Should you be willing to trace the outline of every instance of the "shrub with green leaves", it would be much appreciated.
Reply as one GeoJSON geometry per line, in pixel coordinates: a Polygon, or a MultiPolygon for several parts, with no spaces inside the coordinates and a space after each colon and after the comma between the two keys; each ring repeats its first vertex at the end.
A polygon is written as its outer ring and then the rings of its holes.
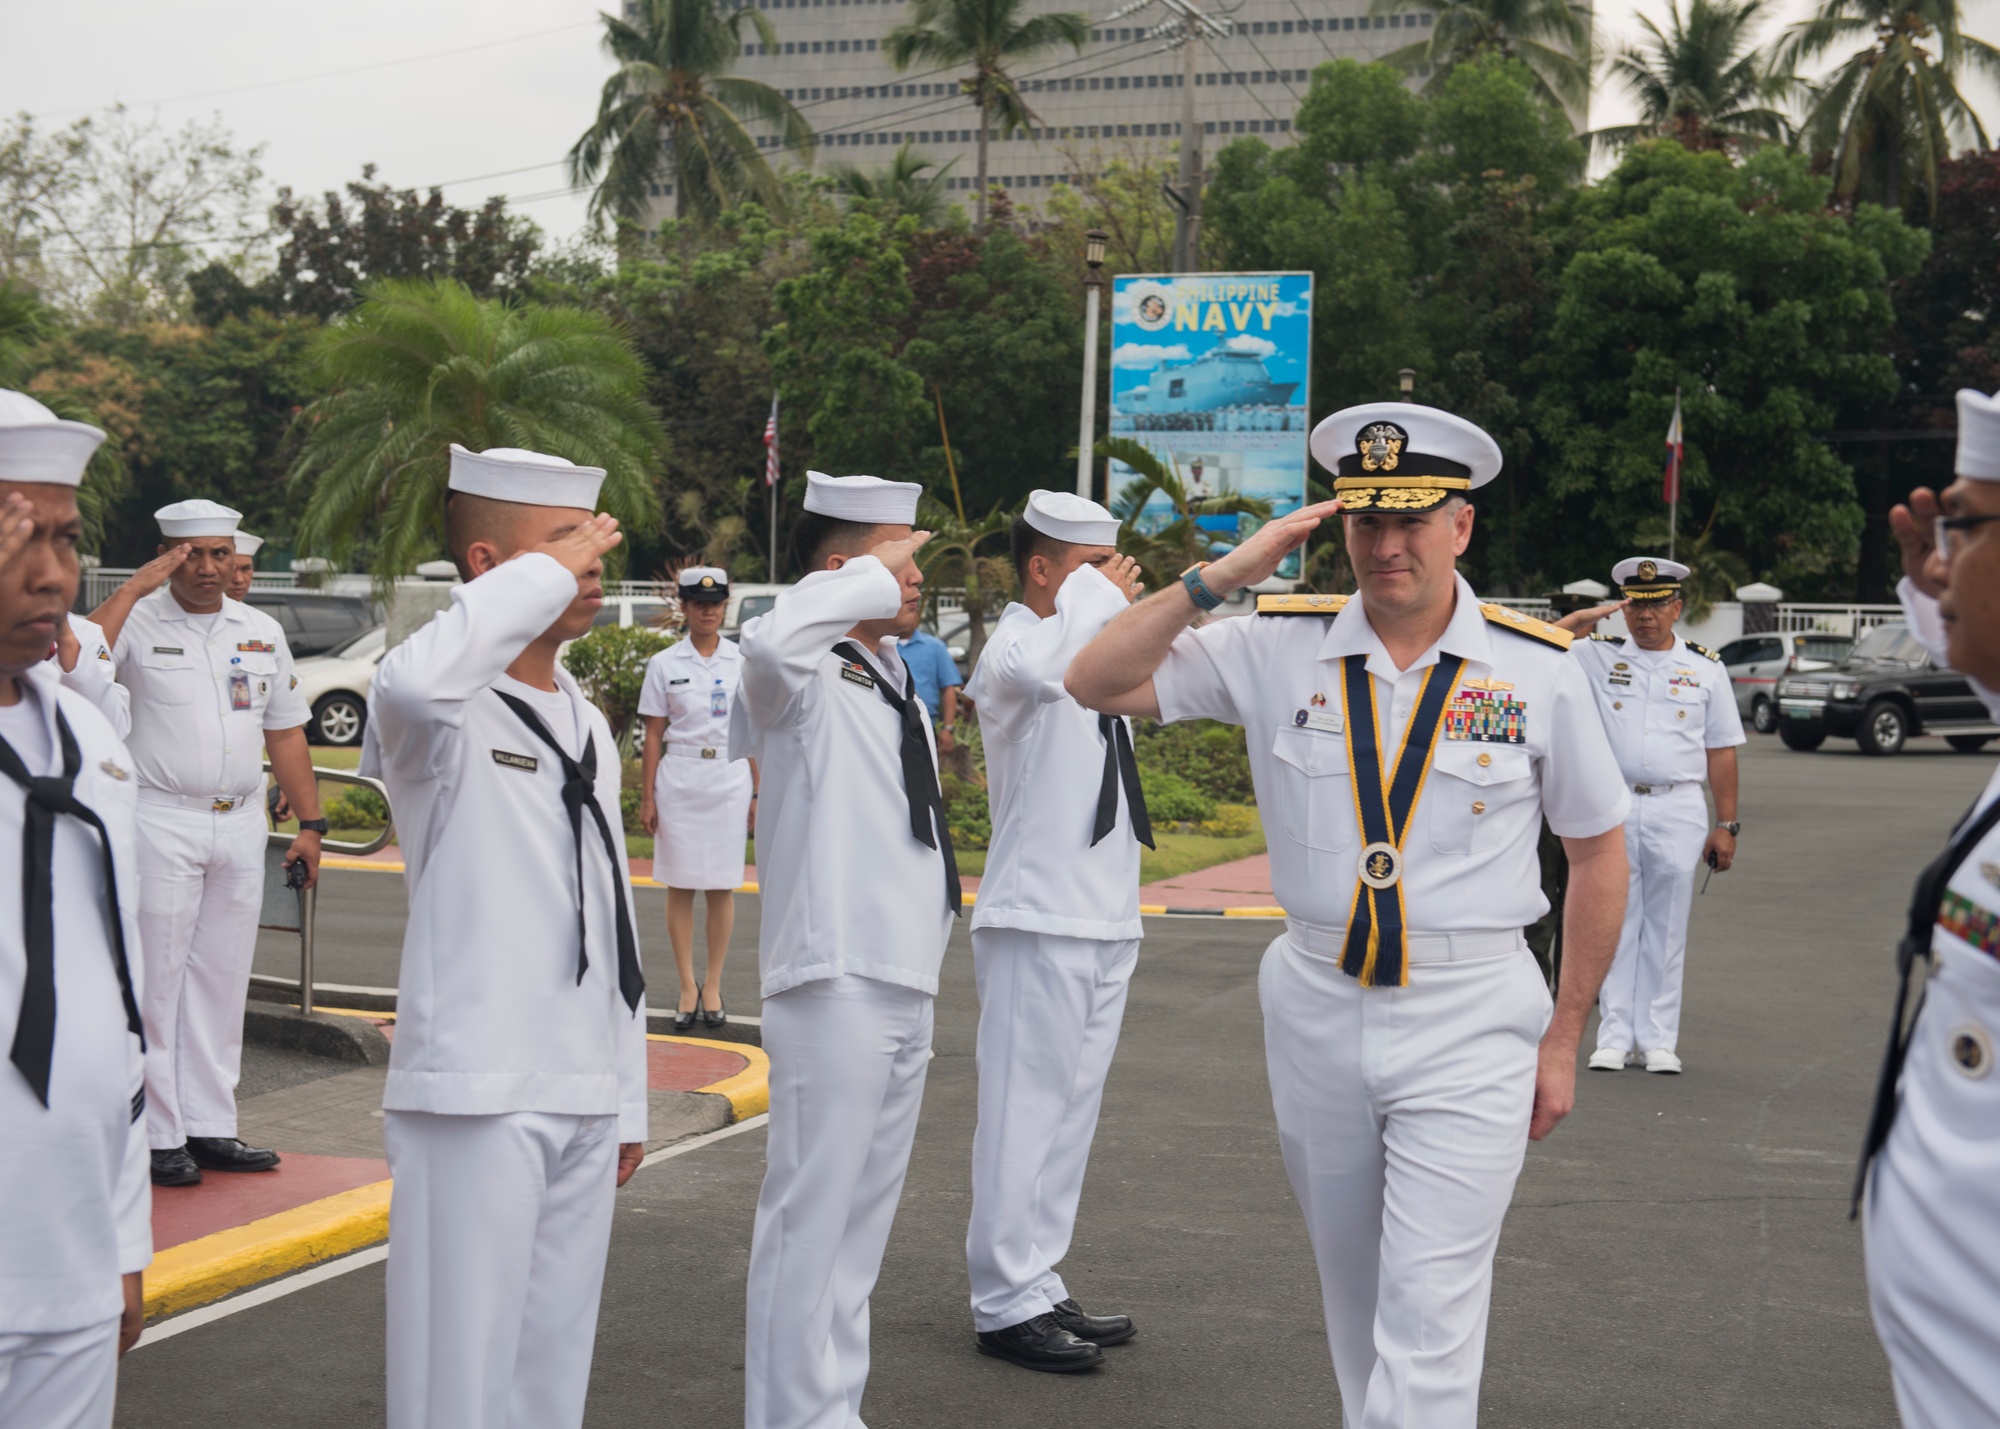
{"type": "Polygon", "coordinates": [[[1142,766],[1140,771],[1141,782],[1150,819],[1156,827],[1172,824],[1199,824],[1214,816],[1217,804],[1191,782],[1168,770],[1142,766]]]}
{"type": "Polygon", "coordinates": [[[653,655],[675,643],[671,637],[651,627],[605,625],[593,629],[567,646],[562,662],[586,695],[604,714],[615,736],[623,742],[635,719],[646,667],[653,655]]]}
{"type": "Polygon", "coordinates": [[[1190,784],[1206,799],[1221,803],[1255,804],[1245,733],[1241,727],[1203,720],[1172,724],[1159,724],[1148,721],[1134,721],[1135,753],[1141,769],[1169,773],[1190,784]]]}
{"type": "Polygon", "coordinates": [[[941,789],[947,824],[956,850],[987,850],[992,835],[991,816],[986,787],[975,780],[964,779],[947,769],[941,772],[941,789]]]}
{"type": "Polygon", "coordinates": [[[340,793],[323,804],[323,815],[334,828],[354,829],[380,826],[389,820],[389,810],[386,801],[375,790],[361,786],[345,786],[340,793]]]}
{"type": "Polygon", "coordinates": [[[1200,823],[1199,831],[1208,836],[1220,838],[1238,838],[1250,836],[1258,832],[1261,822],[1257,808],[1252,805],[1221,803],[1216,805],[1214,815],[1200,823]]]}

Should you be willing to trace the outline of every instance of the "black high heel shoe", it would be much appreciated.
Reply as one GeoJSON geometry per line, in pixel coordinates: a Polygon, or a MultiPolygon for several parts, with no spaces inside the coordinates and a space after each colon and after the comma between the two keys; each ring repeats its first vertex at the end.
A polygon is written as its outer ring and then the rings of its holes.
{"type": "Polygon", "coordinates": [[[698,984],[696,1008],[683,1011],[676,1009],[673,1025],[676,1031],[685,1031],[693,1027],[697,1018],[700,1014],[700,1003],[701,989],[698,984]]]}
{"type": "MultiPolygon", "coordinates": [[[[718,1009],[712,1011],[704,1008],[700,1009],[702,1019],[705,1025],[710,1028],[718,1028],[727,1024],[728,1018],[726,1004],[719,994],[718,999],[719,1005],[718,1009]]],[[[700,999],[698,995],[697,1004],[699,1008],[700,999]]]]}

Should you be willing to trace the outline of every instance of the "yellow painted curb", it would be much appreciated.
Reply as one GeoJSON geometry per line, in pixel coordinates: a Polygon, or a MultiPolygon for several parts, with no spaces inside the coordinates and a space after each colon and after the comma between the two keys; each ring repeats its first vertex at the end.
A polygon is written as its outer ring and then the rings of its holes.
{"type": "Polygon", "coordinates": [[[387,1237],[391,1182],[383,1180],[168,1248],[156,1254],[144,1277],[144,1310],[148,1319],[188,1309],[306,1266],[378,1243],[387,1237]]]}
{"type": "Polygon", "coordinates": [[[1221,910],[1224,917],[1281,918],[1286,915],[1281,907],[1240,907],[1221,910]]]}
{"type": "Polygon", "coordinates": [[[648,1034],[648,1040],[657,1040],[732,1052],[745,1057],[749,1063],[743,1070],[718,1082],[697,1088],[696,1092],[720,1095],[729,1100],[732,1108],[731,1122],[740,1122],[769,1110],[769,1058],[762,1048],[753,1044],[665,1034],[648,1034]]]}

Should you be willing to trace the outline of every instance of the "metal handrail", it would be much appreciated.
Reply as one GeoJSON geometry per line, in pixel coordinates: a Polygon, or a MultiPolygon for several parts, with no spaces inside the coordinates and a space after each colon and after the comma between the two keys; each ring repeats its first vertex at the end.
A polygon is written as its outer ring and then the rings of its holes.
{"type": "MultiPolygon", "coordinates": [[[[381,797],[390,813],[380,834],[365,842],[322,839],[322,851],[347,856],[365,856],[375,853],[387,845],[394,833],[393,812],[385,785],[378,779],[344,771],[313,766],[317,781],[346,784],[371,789],[381,797]]],[[[314,933],[317,884],[300,890],[300,969],[298,990],[302,1015],[310,1016],[313,1011],[314,933]]],[[[288,848],[295,836],[273,830],[268,833],[268,846],[288,848]]],[[[271,767],[267,759],[263,767],[268,774],[271,767]]]]}

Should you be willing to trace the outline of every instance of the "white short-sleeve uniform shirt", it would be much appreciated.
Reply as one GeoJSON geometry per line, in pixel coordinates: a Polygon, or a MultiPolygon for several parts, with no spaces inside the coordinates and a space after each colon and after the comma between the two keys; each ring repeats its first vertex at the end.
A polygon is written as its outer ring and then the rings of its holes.
{"type": "Polygon", "coordinates": [[[1442,638],[1406,671],[1397,671],[1356,597],[1336,617],[1262,616],[1226,619],[1189,631],[1177,640],[1153,680],[1163,720],[1207,717],[1245,726],[1255,789],[1268,838],[1274,893],[1292,917],[1331,929],[1346,925],[1362,846],[1342,715],[1342,657],[1365,654],[1380,718],[1385,778],[1428,672],[1446,650],[1466,660],[1452,702],[1464,709],[1497,702],[1505,739],[1477,740],[1442,732],[1403,846],[1409,928],[1418,933],[1492,931],[1526,927],[1549,909],[1541,891],[1537,847],[1542,816],[1561,837],[1592,837],[1622,825],[1631,802],[1579,666],[1560,648],[1489,623],[1468,584],[1460,577],[1454,614],[1442,638]]]}
{"type": "Polygon", "coordinates": [[[1726,667],[1677,636],[1670,650],[1647,652],[1628,640],[1579,640],[1571,652],[1585,673],[1625,783],[1652,786],[1705,781],[1708,750],[1745,744],[1745,738],[1726,667]]]}

